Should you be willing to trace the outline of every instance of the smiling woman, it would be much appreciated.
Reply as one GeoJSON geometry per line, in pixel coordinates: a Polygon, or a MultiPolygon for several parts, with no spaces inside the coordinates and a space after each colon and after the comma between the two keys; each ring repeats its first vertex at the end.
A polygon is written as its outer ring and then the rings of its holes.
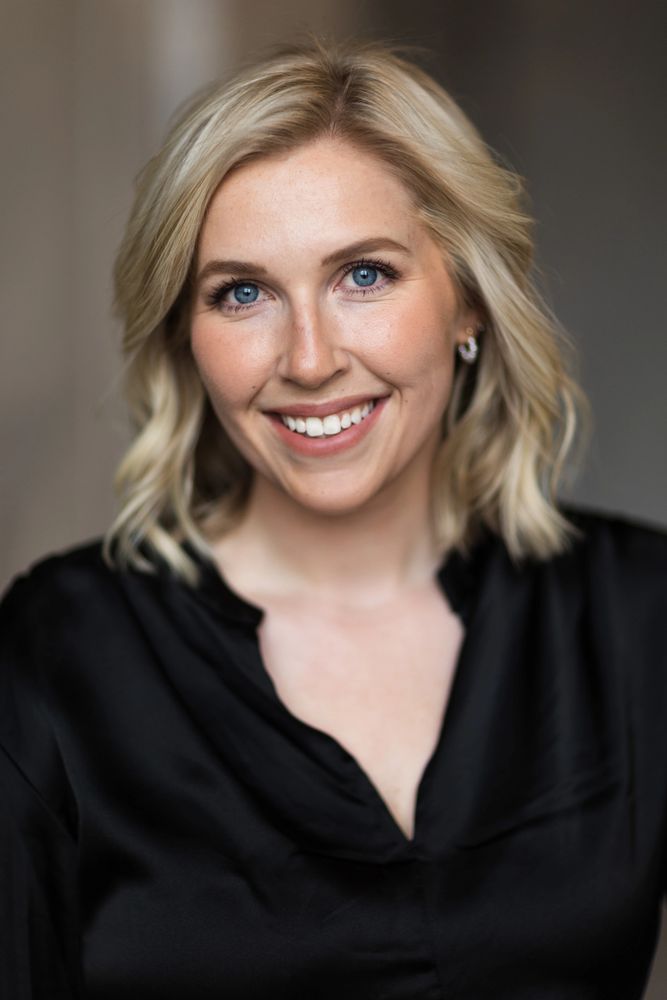
{"type": "Polygon", "coordinates": [[[564,361],[565,342],[539,301],[530,276],[532,245],[518,178],[498,164],[452,100],[431,78],[384,46],[313,43],[281,50],[192,101],[143,173],[117,264],[116,287],[136,436],[119,471],[120,512],[105,539],[44,560],[15,582],[0,608],[0,745],[1,837],[0,982],[12,999],[214,998],[456,1000],[637,1000],[653,953],[665,883],[667,820],[667,535],[655,529],[562,506],[556,490],[575,433],[580,395],[564,361]]]}
{"type": "Polygon", "coordinates": [[[248,164],[223,181],[211,202],[200,235],[197,266],[202,270],[191,312],[191,342],[195,364],[221,426],[248,463],[258,472],[256,491],[282,491],[311,510],[342,513],[373,501],[392,481],[396,491],[407,478],[415,486],[427,477],[441,440],[441,419],[450,397],[456,343],[464,343],[469,329],[480,325],[474,310],[461,301],[440,248],[415,217],[411,195],[377,156],[358,150],[348,142],[326,138],[248,164]],[[257,264],[230,266],[242,247],[257,264]],[[294,427],[272,418],[281,410],[292,410],[294,427]],[[306,468],[297,456],[321,459],[306,468]]]}
{"type": "MultiPolygon", "coordinates": [[[[219,378],[228,356],[226,381],[236,380],[239,351],[244,351],[243,372],[264,379],[269,351],[280,361],[282,383],[255,387],[260,406],[329,402],[342,392],[388,394],[392,372],[363,374],[348,351],[351,338],[366,351],[383,343],[393,323],[403,328],[386,340],[390,360],[411,339],[412,355],[436,383],[439,366],[452,374],[419,401],[434,407],[419,420],[421,433],[439,406],[440,433],[431,423],[432,441],[438,440],[431,494],[438,549],[469,546],[484,526],[502,533],[512,555],[550,555],[562,548],[571,529],[553,499],[574,434],[579,393],[562,360],[567,345],[541,306],[530,279],[531,221],[523,212],[519,178],[497,164],[458,106],[425,74],[380,46],[315,47],[280,52],[229,83],[198,96],[177,121],[162,152],[145,169],[116,271],[118,306],[125,325],[129,396],[141,430],[119,473],[118,486],[125,503],[106,543],[119,565],[150,566],[138,542],[144,542],[191,582],[198,572],[179,539],[210,556],[210,541],[238,523],[246,510],[254,466],[238,437],[238,402],[215,417],[189,350],[190,322],[194,309],[195,354],[206,347],[198,331],[215,323],[219,378]],[[483,347],[474,371],[444,347],[472,338],[483,347]],[[437,332],[430,315],[425,340],[412,336],[423,315],[442,309],[437,332]],[[285,380],[288,365],[316,366],[301,382],[285,380]],[[456,300],[457,328],[452,331],[453,302],[437,301],[446,295],[456,300]],[[354,278],[364,266],[373,268],[374,280],[354,278]],[[344,316],[347,341],[334,342],[344,316]],[[320,285],[327,280],[330,296],[325,305],[320,285]],[[343,354],[351,368],[338,370],[343,354]],[[301,342],[284,349],[300,332],[301,342]],[[173,399],[188,400],[177,411],[173,399]]],[[[384,427],[401,414],[404,429],[421,389],[413,384],[408,393],[392,391],[384,427]]],[[[337,481],[338,465],[330,462],[316,476],[337,481]]]]}

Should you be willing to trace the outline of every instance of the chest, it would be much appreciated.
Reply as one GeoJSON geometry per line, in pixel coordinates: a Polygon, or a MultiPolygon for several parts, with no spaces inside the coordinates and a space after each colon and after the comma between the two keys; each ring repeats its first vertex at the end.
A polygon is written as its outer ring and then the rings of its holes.
{"type": "Polygon", "coordinates": [[[312,608],[269,608],[260,628],[260,646],[264,663],[282,702],[294,716],[330,735],[354,757],[407,837],[413,836],[417,792],[421,775],[437,744],[444,719],[463,634],[461,622],[448,607],[436,587],[414,600],[367,614],[314,613],[312,608]]]}

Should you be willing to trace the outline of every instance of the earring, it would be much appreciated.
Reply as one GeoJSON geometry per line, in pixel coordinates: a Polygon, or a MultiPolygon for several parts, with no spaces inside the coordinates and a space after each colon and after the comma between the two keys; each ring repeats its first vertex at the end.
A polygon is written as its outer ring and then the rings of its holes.
{"type": "Polygon", "coordinates": [[[467,341],[463,344],[459,344],[457,349],[460,357],[465,363],[471,365],[476,362],[479,351],[479,345],[473,327],[468,327],[465,331],[467,335],[467,341]]]}

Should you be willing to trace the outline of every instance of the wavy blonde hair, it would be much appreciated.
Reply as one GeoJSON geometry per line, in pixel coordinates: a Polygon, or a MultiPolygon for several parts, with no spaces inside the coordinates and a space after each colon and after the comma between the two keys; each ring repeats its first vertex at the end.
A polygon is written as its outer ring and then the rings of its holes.
{"type": "Polygon", "coordinates": [[[380,157],[411,193],[420,218],[444,251],[463,300],[477,309],[484,322],[479,361],[473,368],[458,362],[433,479],[433,512],[441,547],[467,549],[483,525],[502,536],[512,557],[548,557],[565,548],[571,527],[557,506],[556,493],[574,437],[578,411],[584,400],[563,359],[570,347],[537,293],[532,277],[532,221],[522,207],[522,180],[495,159],[455,102],[430,76],[383,43],[331,43],[312,39],[277,50],[225,83],[198,95],[174,123],[162,148],[144,168],[115,269],[116,308],[124,323],[125,387],[137,433],[116,474],[121,509],[105,540],[105,557],[113,565],[151,570],[156,555],[188,582],[197,582],[196,565],[181,544],[185,541],[210,556],[209,540],[234,526],[243,514],[253,471],[232,444],[212,412],[188,346],[193,269],[198,238],[209,201],[227,172],[248,161],[291,149],[322,136],[338,137],[380,157]]]}

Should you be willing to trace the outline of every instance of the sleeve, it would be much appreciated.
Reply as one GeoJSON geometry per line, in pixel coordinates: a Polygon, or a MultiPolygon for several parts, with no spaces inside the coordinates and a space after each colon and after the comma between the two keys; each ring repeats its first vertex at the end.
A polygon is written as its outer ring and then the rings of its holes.
{"type": "Polygon", "coordinates": [[[0,604],[0,996],[15,1000],[77,1000],[82,996],[77,904],[77,856],[72,794],[67,782],[42,683],[46,646],[41,628],[44,600],[30,575],[16,581],[0,604]]]}

